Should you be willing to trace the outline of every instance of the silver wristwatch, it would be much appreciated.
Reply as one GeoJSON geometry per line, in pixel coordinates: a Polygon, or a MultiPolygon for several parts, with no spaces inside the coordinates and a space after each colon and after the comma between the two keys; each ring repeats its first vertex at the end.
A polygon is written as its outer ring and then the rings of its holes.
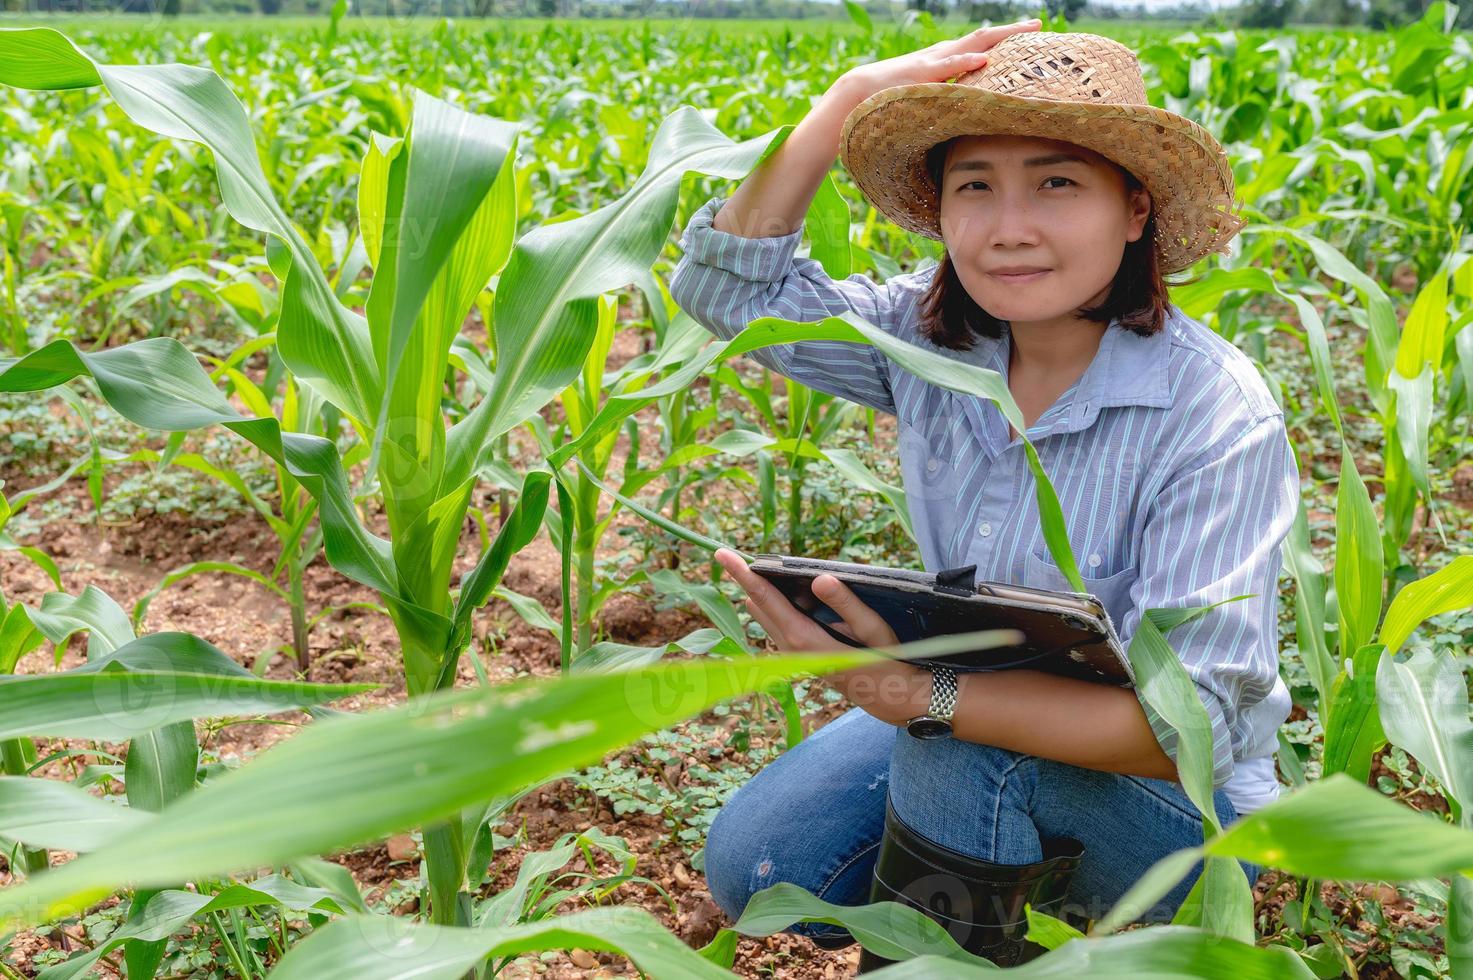
{"type": "Polygon", "coordinates": [[[907,720],[906,727],[909,734],[917,738],[928,739],[943,737],[952,734],[952,719],[957,697],[957,686],[955,670],[943,664],[936,664],[929,667],[933,677],[933,689],[926,713],[907,720]]]}

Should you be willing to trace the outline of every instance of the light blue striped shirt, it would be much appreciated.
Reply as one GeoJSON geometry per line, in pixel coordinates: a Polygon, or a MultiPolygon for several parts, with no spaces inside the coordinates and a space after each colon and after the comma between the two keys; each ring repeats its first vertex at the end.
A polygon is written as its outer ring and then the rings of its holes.
{"type": "MultiPolygon", "coordinates": [[[[1147,339],[1111,323],[1088,369],[1027,431],[1057,491],[1086,588],[1102,601],[1127,646],[1147,608],[1200,606],[1251,593],[1171,631],[1168,638],[1196,684],[1214,728],[1214,787],[1223,787],[1242,816],[1278,796],[1273,754],[1292,701],[1278,670],[1277,589],[1284,540],[1296,515],[1300,481],[1281,412],[1247,355],[1172,305],[1163,331],[1147,339]]],[[[1009,440],[1007,421],[991,401],[948,391],[907,372],[872,346],[841,341],[806,341],[758,349],[747,356],[796,381],[896,416],[902,479],[926,570],[976,564],[981,579],[1057,589],[1070,588],[1044,544],[1033,487],[1020,439],[1009,440]]],[[[719,338],[729,338],[763,315],[808,322],[850,310],[890,334],[942,354],[1008,375],[1009,337],[979,338],[970,352],[935,346],[919,335],[918,303],[937,267],[876,282],[861,273],[833,280],[817,260],[795,256],[803,228],[782,237],[746,238],[711,227],[723,199],[713,196],[687,222],[669,292],[680,307],[719,338]]],[[[1176,732],[1142,699],[1146,715],[1165,753],[1176,760],[1176,732]]]]}

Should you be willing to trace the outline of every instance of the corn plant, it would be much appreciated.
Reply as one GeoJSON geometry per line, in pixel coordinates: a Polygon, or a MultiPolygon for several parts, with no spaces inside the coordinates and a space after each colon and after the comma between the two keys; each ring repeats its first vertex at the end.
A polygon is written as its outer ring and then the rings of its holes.
{"type": "MultiPolygon", "coordinates": [[[[694,389],[683,389],[657,400],[656,404],[660,420],[659,451],[661,457],[669,460],[686,447],[698,441],[702,429],[712,424],[716,418],[720,388],[712,379],[710,404],[698,405],[694,389]]],[[[667,512],[672,521],[679,523],[689,520],[681,496],[693,485],[708,479],[735,479],[751,481],[751,475],[739,467],[729,467],[713,473],[706,468],[692,469],[681,461],[675,461],[669,468],[667,477],[668,487],[661,495],[658,506],[667,512]]],[[[683,337],[697,339],[698,324],[682,312],[672,321],[683,326],[683,337]]],[[[680,561],[678,543],[674,543],[664,562],[669,569],[678,569],[680,561]]],[[[667,349],[676,345],[668,334],[663,347],[667,349]]],[[[650,556],[645,554],[644,563],[650,562],[650,556]]]]}
{"type": "MultiPolygon", "coordinates": [[[[1388,597],[1400,583],[1401,553],[1410,528],[1410,510],[1419,495],[1431,492],[1427,476],[1427,437],[1434,380],[1454,371],[1450,356],[1444,357],[1449,275],[1455,270],[1459,290],[1473,270],[1467,255],[1449,256],[1417,298],[1399,335],[1389,299],[1379,285],[1351,265],[1337,249],[1312,235],[1280,227],[1249,226],[1250,235],[1289,240],[1308,254],[1326,275],[1349,286],[1356,300],[1364,302],[1368,323],[1365,368],[1369,394],[1386,436],[1385,517],[1379,521],[1348,441],[1323,318],[1318,309],[1290,283],[1282,283],[1263,269],[1242,269],[1189,288],[1182,300],[1188,309],[1228,290],[1244,290],[1285,300],[1295,309],[1312,369],[1316,397],[1339,442],[1341,462],[1336,497],[1336,548],[1333,578],[1335,629],[1328,628],[1327,599],[1329,583],[1311,549],[1303,503],[1285,547],[1285,566],[1295,580],[1295,613],[1299,652],[1318,695],[1318,713],[1325,731],[1324,773],[1347,772],[1362,781],[1368,780],[1372,756],[1385,743],[1374,693],[1383,644],[1376,643],[1388,597]]],[[[1455,594],[1466,586],[1467,566],[1457,560],[1445,570],[1455,594]]]]}
{"type": "Polygon", "coordinates": [[[739,458],[754,453],[758,456],[758,497],[765,541],[771,535],[778,513],[785,515],[788,526],[787,551],[801,554],[807,547],[803,537],[805,522],[803,499],[805,469],[813,460],[834,466],[848,485],[881,498],[892,508],[894,516],[913,542],[914,534],[904,489],[881,481],[852,450],[826,444],[858,414],[867,415],[872,423],[874,411],[784,377],[779,383],[771,372],[763,371],[772,387],[748,384],[725,364],[718,372],[728,387],[740,391],[767,425],[771,434],[760,437],[745,429],[733,430],[711,439],[710,447],[739,458]],[[781,411],[774,403],[774,390],[780,384],[784,394],[781,411]],[[778,492],[779,475],[787,482],[786,498],[778,492]],[[779,467],[775,461],[782,458],[786,465],[779,467]]]}
{"type": "MultiPolygon", "coordinates": [[[[597,512],[601,498],[597,486],[579,472],[570,473],[564,482],[572,509],[549,510],[547,517],[550,536],[570,570],[574,599],[566,642],[562,652],[562,669],[570,670],[575,659],[594,644],[595,617],[611,596],[649,578],[641,569],[622,579],[611,577],[599,582],[596,572],[596,553],[617,512],[617,504],[602,519],[597,512]]],[[[600,297],[595,336],[579,376],[559,395],[564,419],[553,431],[536,415],[529,421],[545,455],[550,455],[556,447],[580,436],[599,408],[599,400],[606,390],[622,390],[633,378],[646,377],[660,366],[656,362],[641,370],[628,365],[613,378],[606,377],[604,369],[617,327],[617,303],[608,297],[600,297]]],[[[630,440],[622,476],[621,491],[632,494],[664,474],[666,467],[639,468],[639,429],[630,418],[623,427],[630,440]]],[[[584,469],[598,477],[606,479],[619,431],[614,429],[586,446],[577,456],[584,469]]]]}
{"type": "MultiPolygon", "coordinates": [[[[280,598],[289,608],[292,638],[287,650],[295,657],[299,671],[306,675],[310,664],[309,636],[313,627],[324,618],[346,608],[363,608],[382,613],[384,608],[375,604],[356,602],[312,612],[308,609],[304,589],[305,569],[322,550],[322,529],[314,523],[317,501],[281,463],[274,463],[276,507],[256,493],[238,472],[223,469],[197,453],[179,452],[177,437],[164,454],[152,454],[152,458],[196,471],[236,491],[265,522],[277,539],[278,555],[271,573],[264,574],[230,561],[210,560],[191,562],[173,569],[135,603],[131,615],[136,625],[142,622],[152,601],[167,588],[199,574],[227,574],[251,581],[280,598]],[[285,573],[285,587],[276,581],[285,573]]],[[[269,334],[241,346],[226,359],[210,358],[214,365],[211,380],[228,380],[230,388],[252,414],[262,418],[278,415],[284,431],[314,435],[331,440],[338,420],[314,390],[300,386],[289,372],[280,374],[281,403],[278,411],[266,382],[258,384],[240,370],[242,361],[257,351],[274,352],[269,334]]],[[[341,463],[348,469],[366,457],[367,447],[360,443],[345,451],[341,463]]],[[[256,661],[263,670],[270,658],[264,655],[256,661]]]]}
{"type": "MultiPolygon", "coordinates": [[[[161,338],[112,350],[82,351],[49,337],[88,337],[62,318],[28,324],[27,346],[0,364],[0,390],[37,391],[90,374],[100,396],[139,424],[172,431],[222,423],[261,449],[316,509],[328,562],[378,593],[400,635],[414,706],[316,725],[255,763],[77,846],[0,832],[27,847],[67,847],[87,854],[0,897],[0,922],[39,922],[124,886],[145,888],[124,949],[141,958],[156,931],[199,914],[250,974],[259,970],[238,943],[226,887],[178,920],[179,882],[290,861],[417,824],[425,825],[432,925],[403,927],[364,915],[349,895],[304,872],[297,897],[262,878],[242,900],[344,917],[286,954],[280,976],[399,976],[407,956],[424,976],[459,976],[493,957],[573,944],[626,951],[652,973],[724,976],[736,934],[765,935],[803,918],[843,923],[884,956],[923,955],[901,971],[964,976],[974,967],[912,915],[903,936],[883,907],[840,909],[779,887],[700,956],[642,916],[609,911],[474,930],[442,927],[475,921],[491,794],[504,795],[734,693],[780,688],[802,665],[754,659],[712,595],[665,573],[648,573],[649,585],[702,602],[718,629],[659,649],[588,645],[564,684],[448,693],[475,607],[495,593],[506,559],[542,525],[599,527],[597,490],[702,548],[719,543],[686,528],[680,489],[650,510],[633,499],[634,483],[607,486],[606,444],[641,406],[655,404],[669,422],[667,457],[755,456],[774,527],[780,507],[774,459],[803,465],[825,452],[806,424],[703,442],[687,389],[703,373],[718,391],[742,349],[815,337],[873,343],[911,370],[992,398],[1022,432],[1001,380],[922,359],[861,323],[755,324],[742,340],[694,351],[656,315],[658,370],[612,382],[595,352],[607,294],[633,281],[645,289],[669,227],[679,180],[689,171],[737,179],[777,143],[771,135],[735,146],[684,109],[656,128],[661,101],[690,96],[658,72],[631,104],[599,96],[616,79],[596,64],[543,124],[521,194],[512,189],[513,128],[413,92],[388,91],[347,66],[368,65],[435,90],[459,82],[467,101],[515,119],[550,79],[501,77],[488,52],[517,41],[508,30],[474,44],[442,25],[433,66],[404,38],[312,37],[308,57],[275,38],[195,38],[189,53],[292,110],[246,117],[221,80],[199,69],[98,66],[52,32],[0,33],[0,81],[39,88],[106,86],[125,115],[176,140],[145,145],[128,126],[112,144],[95,137],[117,109],[100,99],[70,122],[76,141],[56,138],[43,96],[26,96],[17,143],[46,143],[24,167],[48,180],[29,238],[54,231],[69,182],[109,187],[96,244],[43,271],[51,283],[133,290],[106,323],[147,301],[163,316],[183,289],[234,289],[236,271],[272,268],[278,288],[258,293],[281,369],[262,389],[319,398],[348,421],[362,459],[287,423],[287,398],[235,412],[183,347],[161,338]],[[530,423],[548,460],[522,473],[510,465],[507,433],[530,423]],[[482,561],[451,586],[465,516],[478,521],[482,561]],[[542,428],[533,414],[558,394],[576,404],[579,431],[542,428]],[[472,306],[490,330],[486,355],[455,336],[472,306]],[[601,668],[656,660],[677,648],[704,659],[607,675],[601,668]],[[471,499],[482,484],[501,491],[497,531],[471,499]],[[373,534],[358,512],[380,496],[389,537],[373,534]],[[332,214],[357,194],[358,232],[349,232],[332,214]],[[196,250],[207,231],[229,268],[203,262],[196,250]],[[234,228],[213,207],[211,154],[234,228]],[[381,799],[384,780],[414,785],[413,799],[381,799]],[[356,99],[349,123],[333,118],[337,91],[356,99]],[[570,214],[520,237],[519,222],[570,214]],[[610,135],[589,156],[583,135],[598,128],[610,135]],[[375,271],[366,295],[354,283],[369,264],[375,271]],[[494,96],[467,81],[496,75],[494,96]],[[390,136],[355,137],[365,123],[390,136]],[[129,159],[149,178],[127,181],[129,159]],[[324,90],[299,96],[308,76],[324,90]]],[[[1134,895],[1168,891],[1196,859],[1208,866],[1173,929],[1108,935],[1134,914],[1127,900],[1085,939],[1050,921],[1035,925],[1055,948],[1038,973],[1243,971],[1251,975],[1306,975],[1305,961],[1282,948],[1256,949],[1238,856],[1312,880],[1450,877],[1448,937],[1465,935],[1470,853],[1462,772],[1466,691],[1448,658],[1394,660],[1397,647],[1425,616],[1467,604],[1465,560],[1418,578],[1405,549],[1417,500],[1435,521],[1430,473],[1463,455],[1454,422],[1467,416],[1473,348],[1456,216],[1466,210],[1467,144],[1454,106],[1470,76],[1437,6],[1397,38],[1305,35],[1258,44],[1228,33],[1141,44],[1152,86],[1221,131],[1247,161],[1243,195],[1265,207],[1238,260],[1175,294],[1261,358],[1275,329],[1302,339],[1341,455],[1334,573],[1321,571],[1303,512],[1289,543],[1299,643],[1328,731],[1323,778],[1224,830],[1205,820],[1203,847],[1164,860],[1134,895]],[[1378,522],[1337,405],[1320,304],[1327,300],[1370,338],[1363,359],[1373,421],[1386,436],[1385,520],[1378,522]],[[1446,788],[1458,827],[1407,812],[1356,783],[1380,742],[1400,745],[1446,788]],[[1401,329],[1379,274],[1386,262],[1406,261],[1420,280],[1415,324],[1401,329]],[[1257,299],[1294,305],[1302,329],[1270,324],[1257,299]]],[[[914,48],[914,37],[876,32],[826,46],[792,33],[748,78],[714,79],[699,95],[725,130],[752,131],[793,117],[798,68],[914,48]]],[[[1129,652],[1144,696],[1183,734],[1179,771],[1199,809],[1209,802],[1199,704],[1165,638],[1186,611],[1148,614],[1129,652]]],[[[866,216],[851,247],[846,208],[835,247],[814,247],[834,275],[858,258],[886,277],[926,248],[866,216]]],[[[1082,588],[1046,477],[1028,445],[1048,546],[1075,588],[1082,588]]],[[[646,29],[636,51],[648,66],[672,50],[646,29]]],[[[131,34],[122,50],[159,53],[159,39],[131,34]]],[[[570,57],[571,35],[542,31],[543,45],[570,57]]],[[[11,158],[0,193],[27,188],[11,158]]],[[[717,39],[710,50],[739,57],[751,45],[717,39]]],[[[36,725],[5,730],[13,740],[47,732],[36,725]]],[[[578,614],[564,606],[565,652],[578,614]]]]}

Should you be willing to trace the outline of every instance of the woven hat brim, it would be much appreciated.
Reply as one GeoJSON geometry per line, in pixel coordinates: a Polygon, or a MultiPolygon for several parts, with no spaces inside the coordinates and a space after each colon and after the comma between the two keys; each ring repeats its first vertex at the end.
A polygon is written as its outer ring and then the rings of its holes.
{"type": "Polygon", "coordinates": [[[937,143],[962,135],[1018,135],[1056,139],[1092,149],[1130,171],[1146,188],[1154,201],[1159,259],[1163,273],[1181,271],[1211,252],[1223,252],[1244,223],[1235,211],[1233,175],[1224,148],[1210,133],[1188,118],[1151,105],[1063,101],[1002,94],[964,84],[920,83],[883,89],[852,110],[840,133],[840,159],[862,192],[882,214],[901,227],[933,239],[942,239],[936,196],[924,167],[926,150],[937,143]]]}

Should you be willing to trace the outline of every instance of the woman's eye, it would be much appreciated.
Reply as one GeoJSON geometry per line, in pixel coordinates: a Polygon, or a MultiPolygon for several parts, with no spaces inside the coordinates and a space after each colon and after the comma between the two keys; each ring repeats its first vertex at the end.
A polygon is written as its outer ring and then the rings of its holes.
{"type": "MultiPolygon", "coordinates": [[[[1074,184],[1075,182],[1068,178],[1060,177],[1051,177],[1046,179],[1044,183],[1052,189],[1056,189],[1060,187],[1074,184]],[[1063,182],[1061,184],[1049,186],[1055,181],[1063,182]]],[[[958,188],[958,190],[966,190],[974,188],[981,189],[987,189],[987,184],[982,181],[978,180],[965,183],[958,188]]]]}

